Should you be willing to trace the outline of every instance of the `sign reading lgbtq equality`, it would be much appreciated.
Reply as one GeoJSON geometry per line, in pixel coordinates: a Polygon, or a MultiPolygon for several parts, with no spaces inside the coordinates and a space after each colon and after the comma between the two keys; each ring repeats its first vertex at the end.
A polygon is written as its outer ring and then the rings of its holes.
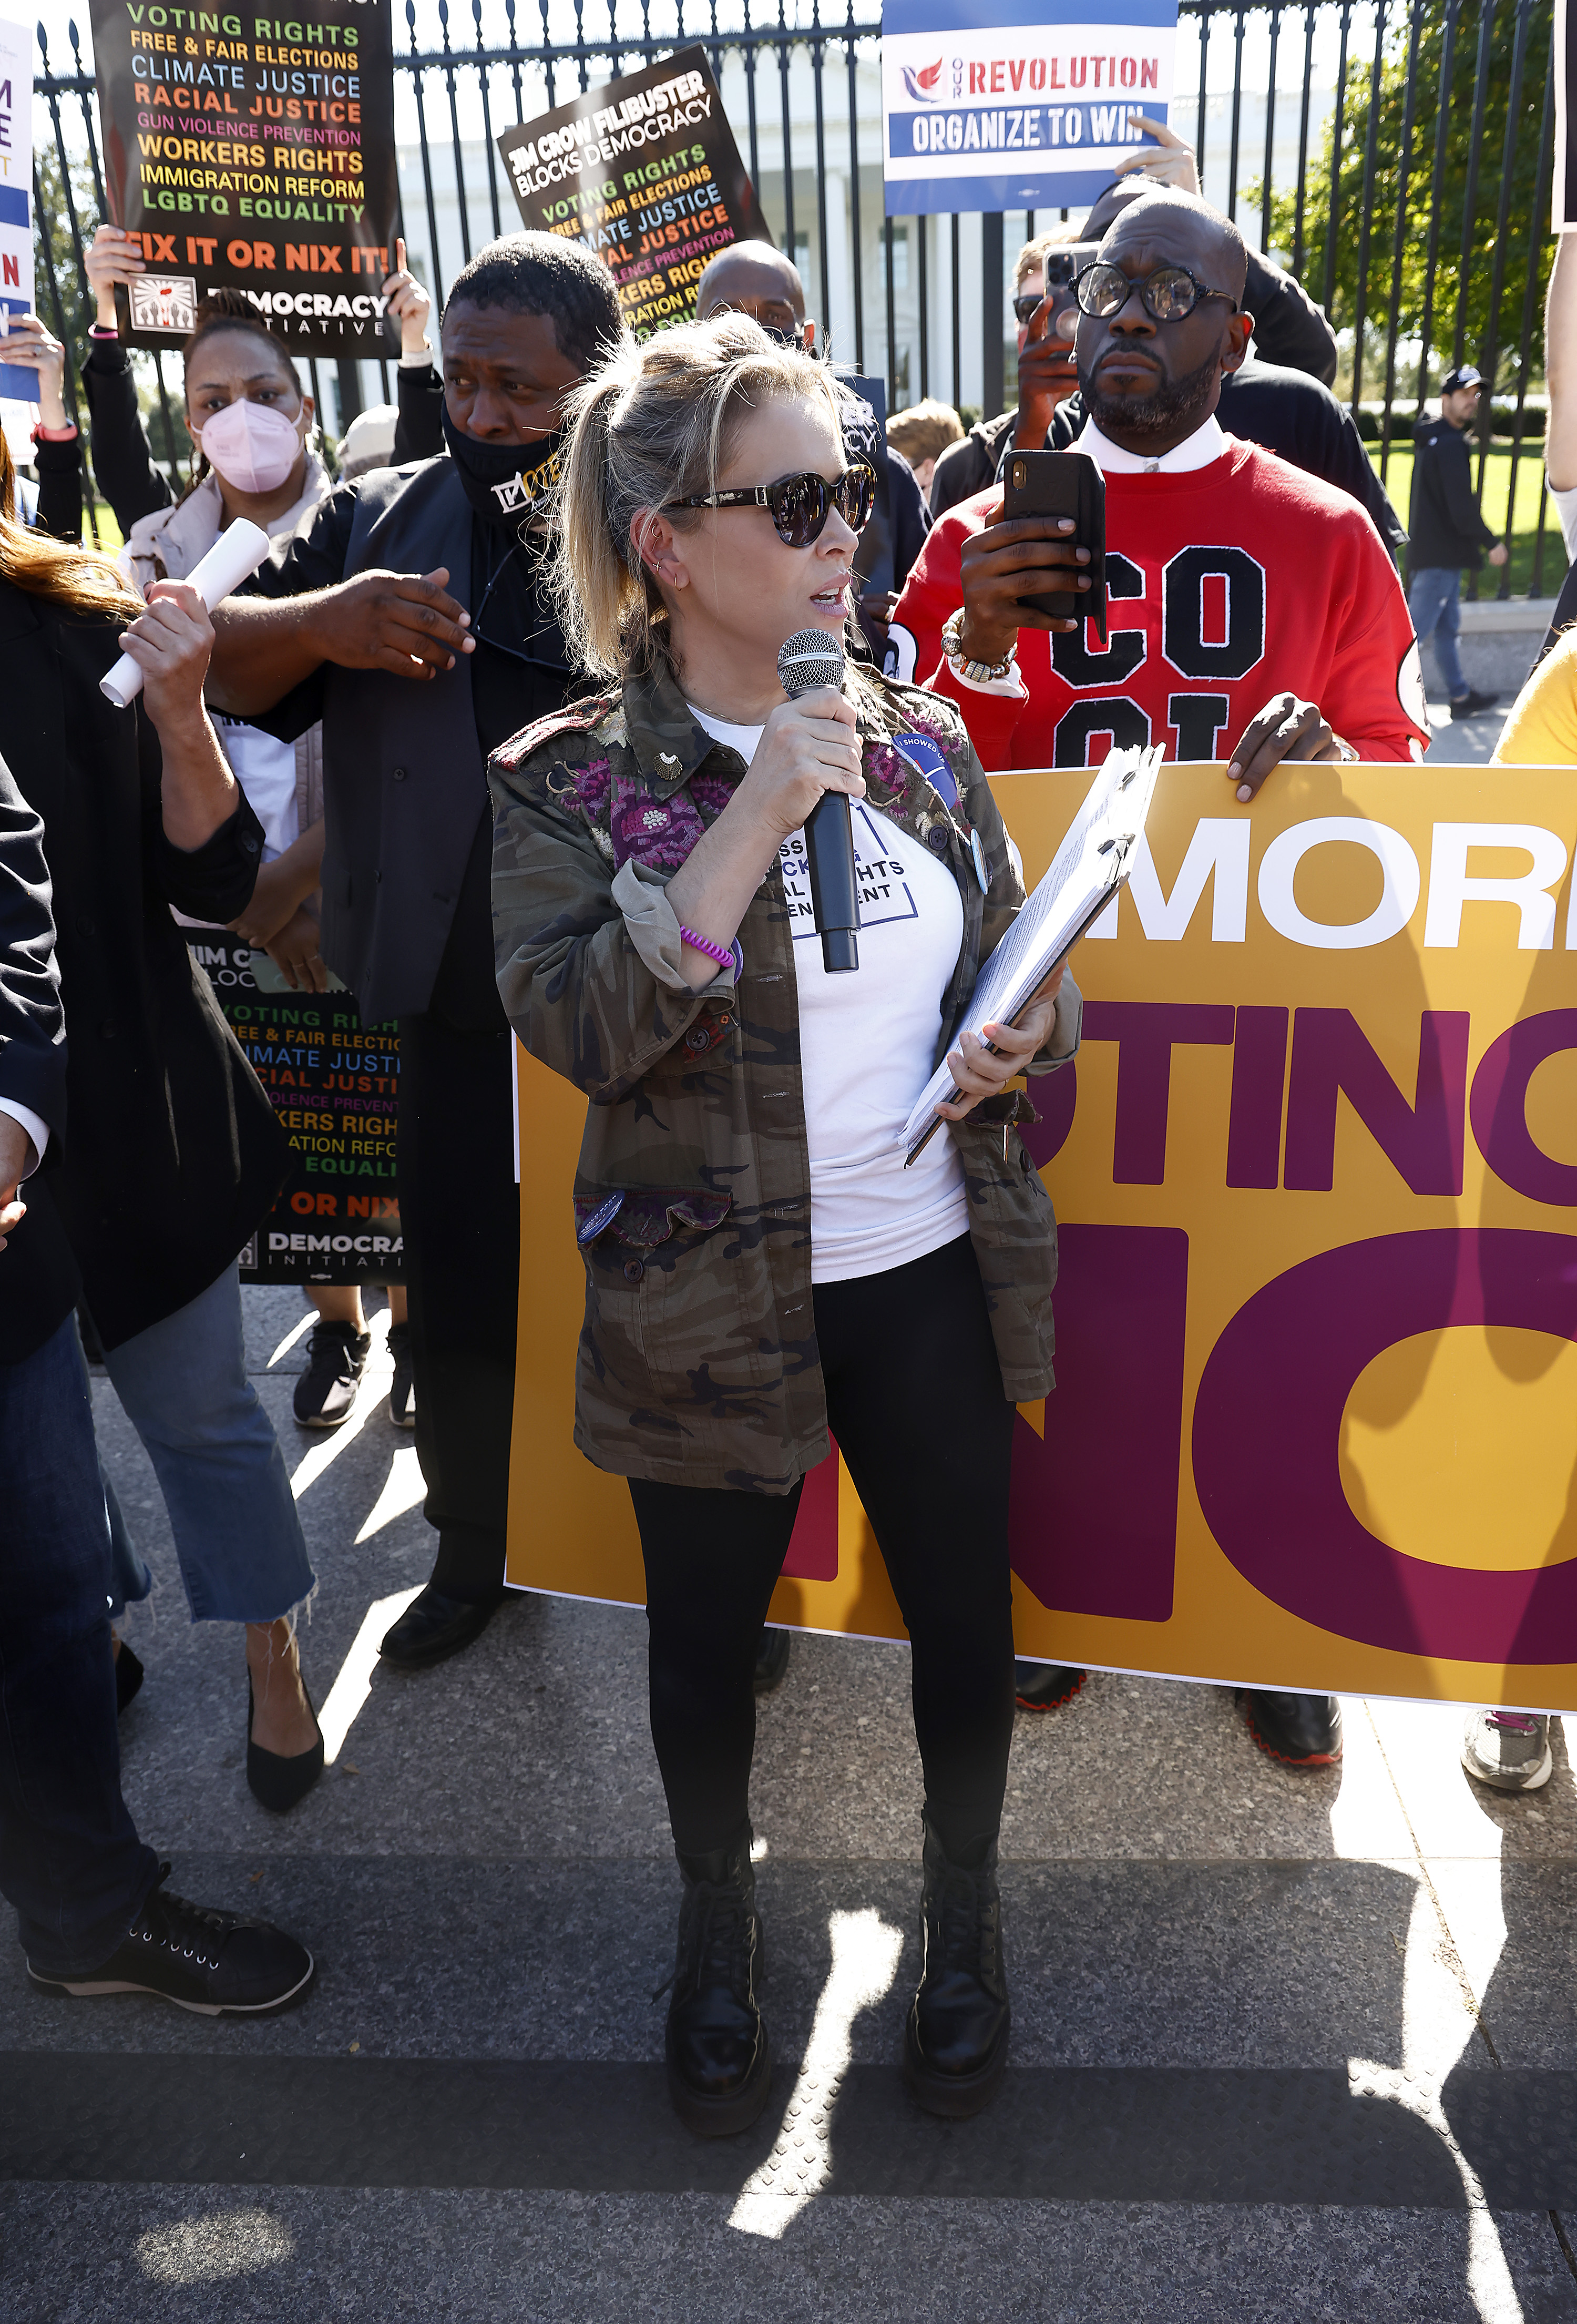
{"type": "Polygon", "coordinates": [[[1148,141],[1128,118],[1134,111],[1165,122],[1171,99],[1177,0],[1116,0],[1109,9],[1092,8],[1089,0],[884,0],[882,52],[886,212],[891,216],[1087,204],[1110,183],[1117,162],[1148,141]]]}
{"type": "Polygon", "coordinates": [[[191,329],[198,300],[218,284],[241,288],[291,347],[308,355],[348,358],[385,354],[381,290],[389,267],[397,199],[389,0],[313,0],[310,18],[153,0],[92,0],[91,9],[109,210],[117,223],[142,235],[147,271],[120,300],[122,336],[141,347],[168,347],[191,329]]]}
{"type": "MultiPolygon", "coordinates": [[[[1219,768],[1166,768],[1130,887],[1074,958],[1087,1005],[1076,1063],[1029,1086],[1043,1118],[1028,1137],[1062,1221],[1056,1393],[1019,1413],[1010,1517],[1019,1652],[1056,1661],[1315,1692],[1352,1691],[1577,1710],[1577,944],[1570,857],[1577,825],[1569,770],[1285,767],[1251,809],[1238,807],[1219,768]]],[[[522,1199],[533,1224],[519,1357],[509,1579],[540,1589],[640,1602],[641,1563],[626,1487],[593,1469],[571,1445],[571,1385],[584,1286],[568,1195],[586,1103],[567,1084],[521,1060],[522,1199]]],[[[832,1459],[809,1478],[772,1619],[831,1631],[902,1636],[885,1572],[847,1476],[832,1459]]],[[[1089,782],[1084,770],[999,776],[992,787],[1033,877],[1047,862],[1089,782]]]]}
{"type": "Polygon", "coordinates": [[[692,316],[696,285],[709,259],[735,240],[771,239],[729,126],[703,49],[696,44],[635,73],[587,90],[567,104],[503,134],[498,141],[525,226],[572,237],[604,259],[613,276],[626,319],[637,337],[692,316]]]}
{"type": "Polygon", "coordinates": [[[355,997],[346,991],[261,991],[254,973],[251,945],[220,927],[187,930],[189,948],[210,982],[223,1014],[267,1093],[295,1155],[290,1175],[239,1256],[242,1278],[252,1282],[337,1285],[403,1280],[403,1250],[395,1167],[400,1065],[399,1039],[393,1026],[363,1028],[355,997]]]}

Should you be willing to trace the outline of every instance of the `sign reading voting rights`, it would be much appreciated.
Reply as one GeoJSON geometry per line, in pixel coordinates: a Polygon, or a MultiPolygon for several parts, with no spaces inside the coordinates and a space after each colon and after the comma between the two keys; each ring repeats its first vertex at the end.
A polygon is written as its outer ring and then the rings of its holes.
{"type": "MultiPolygon", "coordinates": [[[[1017,1422],[1011,1515],[1018,1651],[1049,1660],[1263,1686],[1577,1709],[1577,948],[1571,770],[1314,764],[1282,768],[1252,808],[1239,807],[1219,767],[1165,767],[1129,886],[1074,954],[1086,1013],[1075,1063],[1028,1085],[1042,1119],[1027,1134],[1061,1221],[1056,1391],[1017,1422]]],[[[523,1055],[520,1061],[524,1249],[508,1575],[516,1585],[641,1603],[642,1564],[626,1485],[593,1469],[571,1443],[573,1364],[585,1292],[569,1198],[586,1102],[523,1055]]],[[[815,1629],[900,1638],[899,1613],[853,1484],[835,1455],[808,1478],[772,1620],[815,1629]]],[[[991,784],[1033,882],[1055,852],[1090,782],[1080,770],[1000,775],[991,784]]]]}
{"type": "MultiPolygon", "coordinates": [[[[30,206],[32,165],[31,129],[33,32],[20,25],[0,20],[0,315],[6,318],[33,311],[34,259],[30,206]]],[[[37,404],[37,371],[22,365],[0,364],[0,397],[37,404]]]]}
{"type": "Polygon", "coordinates": [[[886,212],[899,215],[1067,207],[1089,202],[1110,183],[1116,163],[1147,140],[1129,121],[1133,111],[1165,122],[1171,101],[1177,0],[1120,0],[1109,10],[1094,10],[1086,0],[886,0],[883,11],[882,66],[886,212]]]}

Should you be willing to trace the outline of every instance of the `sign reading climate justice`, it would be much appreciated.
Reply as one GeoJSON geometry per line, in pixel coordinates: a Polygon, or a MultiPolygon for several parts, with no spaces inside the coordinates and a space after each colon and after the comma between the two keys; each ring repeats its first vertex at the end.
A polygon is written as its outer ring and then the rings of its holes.
{"type": "MultiPolygon", "coordinates": [[[[1577,829],[1570,770],[1284,766],[1252,808],[1238,807],[1219,768],[1165,768],[1130,887],[1074,958],[1087,1005],[1077,1061],[1028,1085],[1043,1118],[1028,1137],[1062,1221],[1056,1393],[1019,1416],[1010,1513],[1019,1651],[1051,1660],[1231,1683],[1577,1710],[1577,933],[1571,858],[1577,829]]],[[[532,1226],[523,1278],[508,1574],[518,1585],[640,1603],[641,1559],[625,1483],[595,1471],[571,1444],[572,1384],[585,1288],[569,1197],[585,1100],[525,1056],[521,1059],[522,1202],[532,1226]]],[[[772,1620],[824,1630],[901,1637],[897,1607],[852,1483],[835,1457],[809,1477],[772,1620]]],[[[1033,881],[1046,865],[1088,786],[1084,770],[1001,775],[991,785],[1033,881]]]]}
{"type": "Polygon", "coordinates": [[[385,355],[381,285],[389,270],[397,199],[389,0],[313,0],[310,19],[154,0],[90,0],[109,211],[115,222],[142,235],[147,272],[118,297],[122,337],[141,347],[168,346],[192,329],[198,300],[218,284],[240,288],[292,349],[309,355],[348,358],[385,355]]]}
{"type": "Polygon", "coordinates": [[[730,129],[702,47],[679,50],[660,63],[586,91],[567,104],[503,134],[498,141],[525,226],[573,238],[604,259],[613,275],[626,321],[638,338],[693,315],[696,283],[710,258],[736,240],[771,238],[730,129]]]}
{"type": "Polygon", "coordinates": [[[886,209],[890,216],[1065,207],[1089,202],[1111,182],[1115,165],[1146,139],[1129,121],[1131,111],[1165,122],[1171,101],[1177,0],[1120,0],[1109,11],[1093,10],[1087,0],[884,0],[881,50],[886,209]]]}

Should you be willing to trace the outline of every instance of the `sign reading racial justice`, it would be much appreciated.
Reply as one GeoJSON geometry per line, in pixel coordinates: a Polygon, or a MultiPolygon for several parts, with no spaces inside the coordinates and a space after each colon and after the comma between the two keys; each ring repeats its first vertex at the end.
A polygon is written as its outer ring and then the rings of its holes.
{"type": "Polygon", "coordinates": [[[567,104],[500,135],[498,143],[525,226],[573,238],[604,259],[613,276],[625,319],[637,338],[694,315],[696,284],[709,260],[735,240],[772,239],[733,135],[702,47],[679,49],[661,62],[583,92],[567,104]]]}
{"type": "Polygon", "coordinates": [[[386,355],[381,286],[390,269],[397,198],[389,0],[314,0],[309,17],[214,5],[169,5],[169,0],[91,0],[108,208],[115,221],[142,236],[146,273],[119,292],[122,337],[140,347],[169,347],[191,330],[201,297],[219,284],[241,289],[294,352],[336,358],[386,355]]]}
{"type": "MultiPolygon", "coordinates": [[[[1577,931],[1571,770],[1284,765],[1252,807],[1239,807],[1219,767],[1166,767],[1130,885],[1073,956],[1085,1002],[1082,1048],[1074,1065],[1028,1084],[1041,1119],[1026,1135],[1060,1219],[1056,1391],[1017,1421],[1010,1524],[1019,1652],[1049,1660],[1229,1683],[1577,1709],[1577,931]]],[[[573,1360],[585,1291],[569,1197],[586,1102],[522,1055],[521,1160],[530,1274],[523,1276],[508,1577],[521,1585],[639,1604],[643,1573],[626,1485],[595,1470],[571,1443],[573,1360]]],[[[903,1630],[868,1523],[835,1455],[809,1476],[772,1620],[815,1629],[900,1638],[903,1630]]],[[[1089,784],[1084,769],[996,776],[991,786],[1033,881],[1048,861],[1089,784]]]]}

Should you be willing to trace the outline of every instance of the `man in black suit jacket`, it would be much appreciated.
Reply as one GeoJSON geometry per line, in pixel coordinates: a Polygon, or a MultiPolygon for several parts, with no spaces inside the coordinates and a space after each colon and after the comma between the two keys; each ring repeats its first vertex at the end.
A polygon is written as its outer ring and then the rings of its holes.
{"type": "Polygon", "coordinates": [[[111,1573],[109,1533],[93,1434],[88,1385],[76,1328],[77,1268],[39,1166],[66,1130],[66,1051],[43,827],[0,760],[0,1861],[33,1984],[51,1992],[151,1991],[197,2007],[254,2010],[275,2008],[305,1989],[314,1966],[305,1947],[265,1922],[191,1905],[162,1886],[169,1869],[140,1839],[120,1793],[115,1692],[107,1614],[111,1573]]]}

